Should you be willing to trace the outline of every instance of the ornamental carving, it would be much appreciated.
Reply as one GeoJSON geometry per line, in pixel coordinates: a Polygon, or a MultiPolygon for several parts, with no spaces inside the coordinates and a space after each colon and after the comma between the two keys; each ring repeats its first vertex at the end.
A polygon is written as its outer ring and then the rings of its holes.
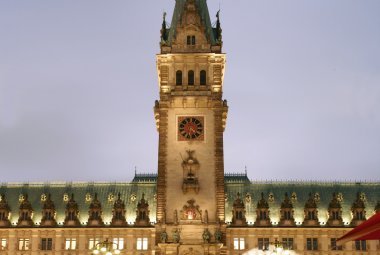
{"type": "Polygon", "coordinates": [[[184,208],[181,211],[181,220],[201,220],[202,218],[202,212],[199,208],[199,206],[195,204],[195,200],[193,199],[190,200],[186,202],[188,203],[182,207],[184,208]]]}
{"type": "Polygon", "coordinates": [[[199,191],[199,186],[198,177],[199,164],[197,160],[194,156],[194,151],[188,149],[187,153],[188,155],[186,159],[183,159],[182,163],[183,173],[183,182],[182,189],[184,193],[188,193],[189,191],[193,191],[196,193],[200,192],[199,191]]]}

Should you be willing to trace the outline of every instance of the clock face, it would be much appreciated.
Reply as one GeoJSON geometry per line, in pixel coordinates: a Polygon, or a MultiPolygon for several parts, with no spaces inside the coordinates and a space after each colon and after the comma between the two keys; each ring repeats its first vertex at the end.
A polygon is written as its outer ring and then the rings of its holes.
{"type": "Polygon", "coordinates": [[[198,141],[203,141],[204,139],[204,118],[203,116],[189,117],[178,117],[178,140],[181,141],[187,141],[191,140],[198,141]]]}

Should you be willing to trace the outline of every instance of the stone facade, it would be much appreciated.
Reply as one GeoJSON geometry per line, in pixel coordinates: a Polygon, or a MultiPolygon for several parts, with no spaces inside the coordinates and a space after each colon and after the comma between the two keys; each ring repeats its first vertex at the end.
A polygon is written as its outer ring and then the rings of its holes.
{"type": "Polygon", "coordinates": [[[13,255],[24,255],[51,254],[68,255],[91,254],[95,245],[107,239],[112,241],[122,254],[171,254],[192,255],[215,254],[259,254],[260,250],[272,253],[276,244],[280,244],[285,251],[301,254],[380,254],[380,241],[351,242],[337,248],[334,241],[380,210],[380,183],[251,182],[246,174],[225,174],[224,167],[223,133],[226,125],[228,108],[227,101],[223,99],[223,84],[226,60],[226,56],[222,51],[222,31],[218,12],[213,27],[205,0],[176,0],[171,27],[167,25],[164,15],[161,31],[160,52],[156,59],[159,87],[159,97],[154,106],[154,116],[159,137],[158,164],[157,174],[137,174],[131,183],[61,183],[3,184],[0,188],[0,254],[13,255]]]}

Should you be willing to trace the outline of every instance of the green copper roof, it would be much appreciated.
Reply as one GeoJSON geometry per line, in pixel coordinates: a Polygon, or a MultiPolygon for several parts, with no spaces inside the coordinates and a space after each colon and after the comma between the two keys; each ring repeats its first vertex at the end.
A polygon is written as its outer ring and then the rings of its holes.
{"type": "MultiPolygon", "coordinates": [[[[351,207],[359,194],[363,196],[367,218],[374,214],[375,207],[380,199],[380,183],[312,182],[251,182],[245,173],[241,174],[225,174],[225,204],[226,222],[231,221],[232,205],[239,191],[241,198],[246,207],[246,216],[248,223],[253,222],[256,218],[256,211],[257,203],[261,198],[261,192],[269,206],[271,221],[275,223],[279,221],[280,206],[287,192],[294,206],[296,222],[303,222],[304,206],[311,192],[317,200],[319,222],[327,222],[327,209],[335,191],[341,199],[344,222],[351,222],[351,207]]],[[[156,209],[156,174],[137,174],[131,183],[41,183],[19,184],[1,184],[0,189],[0,194],[5,194],[6,198],[11,209],[11,223],[17,222],[20,203],[19,199],[22,194],[27,194],[34,210],[33,222],[37,223],[41,221],[42,200],[50,193],[56,208],[58,224],[63,222],[67,200],[72,194],[79,206],[80,214],[80,220],[83,224],[87,223],[89,206],[96,192],[102,205],[103,215],[103,220],[106,224],[110,222],[112,209],[118,193],[121,192],[121,198],[125,203],[127,212],[126,217],[128,222],[135,222],[137,204],[144,193],[149,205],[151,221],[155,221],[156,209]]]]}
{"type": "MultiPolygon", "coordinates": [[[[217,44],[217,33],[216,28],[213,28],[211,22],[207,4],[206,0],[194,0],[196,7],[198,13],[201,19],[202,24],[206,27],[206,36],[210,41],[211,45],[217,44]]],[[[173,14],[171,23],[170,28],[167,32],[167,37],[168,39],[166,43],[169,45],[171,45],[176,35],[176,29],[178,24],[181,20],[182,15],[185,9],[185,5],[188,0],[176,0],[175,8],[173,14]]]]}
{"type": "Polygon", "coordinates": [[[261,198],[261,192],[264,192],[264,197],[268,202],[272,222],[278,222],[280,217],[280,207],[285,197],[285,193],[288,193],[294,207],[296,222],[302,223],[304,215],[304,207],[309,197],[310,192],[317,198],[318,217],[320,222],[327,222],[327,212],[328,206],[333,197],[334,192],[341,197],[342,212],[343,222],[351,222],[351,207],[357,198],[358,193],[363,197],[366,208],[366,214],[367,218],[373,215],[377,203],[380,199],[380,183],[365,183],[328,182],[241,182],[239,183],[226,183],[225,189],[226,191],[226,205],[225,209],[226,215],[226,220],[229,221],[232,217],[232,205],[237,196],[238,191],[240,193],[246,206],[247,218],[248,223],[253,222],[256,217],[256,209],[257,203],[261,198]]]}

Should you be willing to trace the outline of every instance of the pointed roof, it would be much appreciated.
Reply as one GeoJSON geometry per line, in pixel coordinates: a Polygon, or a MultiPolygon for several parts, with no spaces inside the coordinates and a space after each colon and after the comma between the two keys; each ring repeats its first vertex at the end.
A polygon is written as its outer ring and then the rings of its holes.
{"type": "Polygon", "coordinates": [[[9,206],[5,196],[6,195],[2,194],[0,196],[0,209],[10,211],[10,206],[9,206]]]}
{"type": "MultiPolygon", "coordinates": [[[[176,0],[176,2],[174,10],[170,27],[168,30],[162,29],[168,34],[163,38],[168,38],[166,42],[170,46],[176,35],[176,30],[177,26],[181,20],[182,14],[184,13],[187,1],[194,1],[195,6],[198,13],[201,19],[202,24],[206,29],[206,36],[210,41],[211,45],[215,45],[218,44],[218,34],[221,30],[217,32],[217,28],[213,28],[212,26],[210,17],[206,0],[176,0]]],[[[165,19],[163,23],[165,25],[165,19]]],[[[219,24],[219,30],[220,28],[220,22],[219,24]]],[[[219,14],[218,16],[219,20],[219,14]]]]}
{"type": "Polygon", "coordinates": [[[257,206],[258,210],[259,208],[264,209],[269,209],[269,206],[267,202],[264,197],[264,193],[262,191],[261,195],[261,199],[258,201],[257,206]]]}
{"type": "Polygon", "coordinates": [[[309,193],[309,198],[305,204],[305,209],[313,209],[317,208],[317,206],[315,198],[312,194],[313,193],[309,193]]]}

